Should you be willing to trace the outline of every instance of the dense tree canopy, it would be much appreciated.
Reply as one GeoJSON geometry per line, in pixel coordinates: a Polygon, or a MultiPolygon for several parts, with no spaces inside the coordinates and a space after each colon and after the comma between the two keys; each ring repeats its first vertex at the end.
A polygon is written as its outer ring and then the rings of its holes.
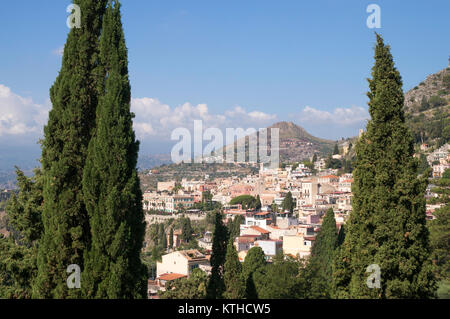
{"type": "Polygon", "coordinates": [[[375,50],[375,64],[372,70],[372,77],[369,81],[369,111],[371,118],[366,126],[367,132],[363,134],[356,146],[357,157],[352,188],[353,194],[353,210],[347,223],[345,239],[335,263],[334,276],[334,296],[340,298],[426,298],[434,296],[435,282],[432,272],[428,234],[425,218],[425,190],[427,183],[426,177],[418,178],[418,162],[413,158],[414,148],[412,137],[405,122],[403,106],[404,102],[401,76],[395,67],[389,46],[385,45],[381,36],[377,35],[377,44],[375,50]],[[381,273],[380,289],[367,284],[368,274],[365,270],[371,265],[379,265],[381,273]]]}

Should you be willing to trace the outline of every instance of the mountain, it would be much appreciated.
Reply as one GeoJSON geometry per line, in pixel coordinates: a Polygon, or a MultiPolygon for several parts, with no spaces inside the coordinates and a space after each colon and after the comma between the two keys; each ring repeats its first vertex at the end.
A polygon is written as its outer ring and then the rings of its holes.
{"type": "Polygon", "coordinates": [[[141,170],[145,170],[160,166],[164,164],[171,164],[172,162],[171,158],[171,154],[167,153],[168,154],[146,154],[148,155],[139,154],[138,163],[138,169],[141,170]]]}
{"type": "MultiPolygon", "coordinates": [[[[318,154],[320,156],[325,156],[331,153],[337,141],[328,140],[315,137],[308,133],[306,130],[292,122],[278,122],[267,128],[267,134],[268,148],[269,152],[271,148],[271,128],[279,128],[279,146],[280,162],[297,162],[305,160],[310,160],[314,154],[318,154]]],[[[217,154],[226,154],[226,150],[233,146],[236,151],[237,141],[234,143],[226,146],[215,153],[217,154]]],[[[246,160],[248,160],[248,145],[249,137],[245,137],[246,155],[246,160]]],[[[257,136],[259,136],[259,132],[256,132],[257,136]]],[[[259,148],[259,138],[258,140],[258,150],[259,148]]]]}
{"type": "Polygon", "coordinates": [[[450,67],[428,76],[423,82],[405,94],[405,111],[408,124],[413,134],[416,143],[426,143],[432,146],[440,147],[446,143],[450,142],[450,67]]]}

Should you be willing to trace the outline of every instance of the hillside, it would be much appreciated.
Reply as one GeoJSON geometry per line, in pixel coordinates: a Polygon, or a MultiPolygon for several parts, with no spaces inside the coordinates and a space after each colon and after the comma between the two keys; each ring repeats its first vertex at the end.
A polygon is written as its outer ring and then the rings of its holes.
{"type": "MultiPolygon", "coordinates": [[[[278,122],[269,127],[267,132],[268,148],[269,152],[271,148],[271,128],[279,128],[279,146],[280,162],[296,162],[306,160],[310,160],[314,154],[318,154],[320,156],[325,156],[332,152],[333,149],[336,142],[315,137],[310,134],[301,127],[291,122],[278,122]]],[[[248,144],[249,138],[245,136],[246,156],[246,160],[248,160],[248,144]]],[[[226,154],[226,150],[233,146],[232,144],[220,149],[217,153],[223,152],[221,153],[226,154]]],[[[234,149],[236,150],[237,141],[234,145],[234,149]]],[[[258,142],[258,150],[259,148],[259,140],[258,142]]],[[[259,136],[259,131],[256,135],[259,136]]]]}
{"type": "Polygon", "coordinates": [[[414,137],[415,143],[426,143],[432,146],[438,147],[450,141],[450,68],[447,68],[429,76],[417,86],[405,94],[405,108],[406,118],[414,137]]]}

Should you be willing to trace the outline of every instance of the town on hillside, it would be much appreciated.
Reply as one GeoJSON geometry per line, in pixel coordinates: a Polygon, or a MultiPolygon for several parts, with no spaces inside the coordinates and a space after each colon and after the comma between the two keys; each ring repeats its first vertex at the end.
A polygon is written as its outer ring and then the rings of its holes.
{"type": "MultiPolygon", "coordinates": [[[[156,190],[143,193],[143,204],[148,231],[145,244],[148,254],[159,255],[155,259],[155,269],[150,276],[148,283],[148,298],[159,298],[159,294],[165,291],[167,284],[181,278],[189,277],[197,267],[210,275],[211,269],[210,260],[212,248],[213,235],[210,227],[211,211],[218,208],[223,212],[223,223],[236,231],[234,242],[240,263],[244,261],[249,250],[256,246],[261,247],[269,264],[279,253],[296,258],[308,259],[327,210],[333,209],[338,230],[345,224],[352,209],[352,174],[341,170],[330,168],[329,158],[314,158],[313,165],[307,166],[303,163],[286,164],[276,169],[267,168],[262,164],[248,164],[260,166],[257,174],[240,177],[218,178],[212,179],[207,175],[201,180],[189,180],[158,182],[156,190]],[[152,238],[159,240],[159,247],[155,247],[152,238]],[[158,252],[162,241],[165,248],[158,252]]],[[[427,161],[432,170],[434,180],[439,179],[445,170],[450,168],[449,143],[433,151],[424,144],[420,147],[422,152],[428,152],[427,161]]],[[[340,145],[338,154],[331,155],[331,159],[340,160],[349,152],[349,142],[340,145]]],[[[444,204],[427,201],[427,220],[434,219],[433,212],[444,204]]],[[[426,195],[428,200],[438,196],[434,191],[434,185],[429,184],[426,195]]]]}

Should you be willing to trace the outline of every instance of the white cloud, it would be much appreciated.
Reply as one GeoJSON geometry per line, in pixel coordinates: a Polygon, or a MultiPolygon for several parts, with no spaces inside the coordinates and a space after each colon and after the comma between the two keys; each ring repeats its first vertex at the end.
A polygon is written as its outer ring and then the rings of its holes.
{"type": "Polygon", "coordinates": [[[34,103],[32,99],[23,97],[12,92],[10,88],[0,84],[0,137],[9,136],[17,136],[31,134],[41,134],[43,126],[47,122],[49,106],[34,103]]]}
{"type": "Polygon", "coordinates": [[[134,127],[139,139],[154,138],[158,138],[169,139],[171,133],[175,128],[182,127],[192,131],[194,120],[202,120],[204,129],[211,127],[216,127],[222,129],[228,127],[235,128],[240,127],[244,128],[253,127],[255,128],[264,127],[273,123],[277,116],[273,114],[268,114],[258,111],[247,112],[243,107],[237,106],[220,114],[211,113],[207,104],[203,104],[193,105],[188,102],[173,108],[166,104],[161,103],[158,99],[150,98],[134,98],[131,102],[131,109],[136,115],[134,122],[134,127]]]}
{"type": "Polygon", "coordinates": [[[307,106],[299,113],[299,121],[303,123],[311,123],[324,125],[325,124],[332,124],[345,126],[350,125],[356,125],[364,123],[369,117],[368,111],[362,107],[353,106],[349,108],[337,108],[332,111],[333,112],[320,110],[309,106],[307,106]]]}
{"type": "MultiPolygon", "coordinates": [[[[169,141],[171,133],[175,128],[182,127],[192,131],[194,120],[202,120],[204,129],[211,127],[216,127],[225,131],[226,127],[235,128],[241,127],[245,129],[252,127],[257,128],[272,125],[278,116],[255,110],[248,112],[241,106],[236,106],[222,113],[212,113],[207,104],[194,105],[188,102],[175,107],[165,104],[154,98],[143,97],[145,98],[133,98],[131,102],[131,110],[135,113],[134,126],[138,140],[169,141]]],[[[48,119],[48,113],[51,108],[51,104],[49,100],[43,105],[37,104],[30,98],[23,97],[11,91],[9,87],[0,84],[0,137],[4,138],[15,137],[24,137],[36,140],[43,135],[43,128],[48,119]]]]}

